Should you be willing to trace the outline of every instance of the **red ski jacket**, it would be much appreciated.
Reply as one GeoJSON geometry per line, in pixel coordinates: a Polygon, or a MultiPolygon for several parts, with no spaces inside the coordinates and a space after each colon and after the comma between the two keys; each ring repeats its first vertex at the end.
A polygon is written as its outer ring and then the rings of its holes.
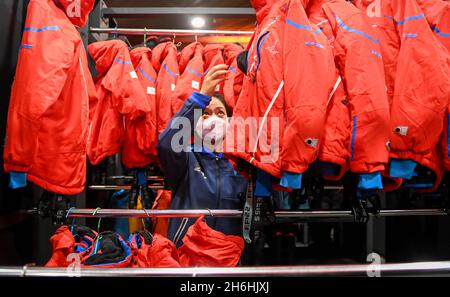
{"type": "Polygon", "coordinates": [[[223,90],[224,98],[231,110],[233,110],[242,89],[242,85],[244,76],[244,73],[238,69],[236,57],[245,49],[237,45],[233,44],[225,44],[223,52],[224,60],[225,64],[230,65],[229,69],[230,71],[227,78],[224,82],[223,86],[223,90]]]}
{"type": "Polygon", "coordinates": [[[151,111],[150,105],[139,81],[138,76],[132,64],[127,45],[122,40],[111,40],[93,43],[89,45],[88,50],[96,64],[98,75],[96,79],[96,84],[99,100],[96,106],[92,123],[92,128],[88,146],[88,154],[90,162],[95,166],[106,157],[119,153],[124,137],[125,130],[124,123],[131,121],[140,121],[144,119],[145,115],[151,111]]]}
{"type": "Polygon", "coordinates": [[[234,267],[238,264],[244,248],[244,241],[241,237],[233,235],[226,235],[221,232],[212,229],[203,221],[204,217],[200,217],[188,230],[183,240],[183,245],[178,249],[181,267],[234,267]]]}
{"type": "Polygon", "coordinates": [[[204,70],[203,51],[203,47],[199,42],[194,42],[184,48],[178,58],[179,58],[178,62],[179,68],[181,74],[177,82],[172,103],[172,113],[174,114],[179,111],[184,103],[194,91],[200,91],[204,70]]]}
{"type": "Polygon", "coordinates": [[[308,19],[304,9],[304,3],[298,0],[253,0],[252,4],[255,9],[258,24],[248,55],[248,70],[244,79],[242,91],[234,109],[230,128],[227,132],[225,152],[231,156],[240,158],[276,177],[296,175],[303,173],[317,156],[324,127],[327,101],[335,83],[335,68],[332,51],[327,39],[308,19]]]}
{"type": "MultiPolygon", "coordinates": [[[[390,119],[384,71],[379,39],[376,38],[376,30],[371,27],[366,15],[353,5],[345,0],[309,0],[308,13],[311,20],[320,27],[329,27],[324,30],[334,50],[336,65],[345,87],[351,119],[351,139],[346,150],[349,151],[350,171],[357,173],[371,173],[383,171],[388,162],[389,154],[388,147],[390,119]]],[[[347,139],[347,130],[341,135],[335,135],[334,138],[347,139]]],[[[341,142],[333,143],[328,143],[324,141],[323,145],[340,146],[341,142]]],[[[344,128],[340,126],[335,133],[339,134],[344,128]]],[[[345,120],[340,123],[334,122],[339,125],[346,126],[345,120]]],[[[342,106],[342,102],[333,102],[342,106]]],[[[337,154],[342,157],[342,152],[337,154]]],[[[341,108],[343,113],[345,108],[341,108]]]]}
{"type": "Polygon", "coordinates": [[[151,50],[146,47],[139,47],[130,51],[130,57],[143,89],[146,94],[146,98],[150,108],[150,112],[146,112],[145,117],[132,121],[127,118],[125,124],[126,128],[122,151],[122,163],[129,168],[139,167],[143,167],[157,160],[156,146],[157,142],[156,117],[156,74],[151,63],[151,50]]]}
{"type": "Polygon", "coordinates": [[[158,74],[157,81],[156,97],[157,119],[157,127],[158,135],[164,131],[164,129],[169,122],[173,115],[172,110],[172,103],[171,103],[174,93],[179,75],[179,68],[177,58],[177,47],[171,42],[165,42],[157,45],[152,51],[152,63],[155,70],[158,74]]]}
{"type": "Polygon", "coordinates": [[[377,1],[359,0],[354,3],[362,9],[367,12],[373,25],[379,28],[381,52],[385,66],[386,78],[391,109],[391,122],[390,133],[391,147],[390,156],[392,160],[390,166],[390,176],[401,177],[408,179],[414,174],[409,165],[413,161],[432,171],[434,176],[433,185],[429,188],[435,188],[440,182],[443,170],[442,162],[438,160],[436,146],[443,130],[444,118],[447,111],[450,94],[450,72],[449,63],[450,55],[446,50],[436,39],[423,11],[416,0],[389,0],[377,1]],[[405,168],[402,164],[409,164],[405,168]]]}
{"type": "MultiPolygon", "coordinates": [[[[49,191],[61,194],[74,195],[83,191],[86,177],[86,146],[89,130],[89,101],[96,102],[96,92],[89,69],[85,49],[79,33],[74,25],[82,25],[93,6],[94,0],[83,1],[80,17],[69,19],[64,10],[59,8],[53,0],[31,0],[28,6],[26,21],[10,100],[7,124],[6,141],[3,158],[5,171],[26,172],[28,180],[49,191]]],[[[58,6],[65,8],[71,4],[66,1],[59,1],[58,6]]]]}

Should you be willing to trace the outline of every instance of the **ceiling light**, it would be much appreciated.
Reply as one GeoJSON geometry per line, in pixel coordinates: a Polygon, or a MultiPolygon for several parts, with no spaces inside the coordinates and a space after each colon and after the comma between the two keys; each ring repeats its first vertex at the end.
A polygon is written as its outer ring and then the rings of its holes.
{"type": "Polygon", "coordinates": [[[195,28],[201,28],[205,26],[205,22],[206,23],[204,18],[200,17],[196,17],[191,20],[191,25],[195,28]]]}

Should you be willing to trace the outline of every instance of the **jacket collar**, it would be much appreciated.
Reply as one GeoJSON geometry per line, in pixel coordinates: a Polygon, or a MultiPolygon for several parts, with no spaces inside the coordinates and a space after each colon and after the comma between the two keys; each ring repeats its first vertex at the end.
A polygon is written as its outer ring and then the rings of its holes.
{"type": "Polygon", "coordinates": [[[53,0],[58,7],[63,10],[69,19],[72,23],[74,25],[80,28],[85,26],[88,20],[89,14],[92,10],[94,6],[95,0],[53,0]]]}

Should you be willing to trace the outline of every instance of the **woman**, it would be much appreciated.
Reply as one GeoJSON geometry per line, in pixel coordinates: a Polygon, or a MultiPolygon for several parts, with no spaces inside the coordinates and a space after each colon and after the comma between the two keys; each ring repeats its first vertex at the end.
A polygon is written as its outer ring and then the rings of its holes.
{"type": "MultiPolygon", "coordinates": [[[[227,119],[231,115],[222,96],[215,93],[216,86],[225,80],[229,71],[227,65],[217,65],[210,70],[204,79],[202,87],[200,92],[195,92],[187,100],[181,109],[172,119],[165,131],[161,134],[157,148],[161,166],[166,178],[167,183],[172,192],[171,209],[242,209],[246,190],[247,183],[245,179],[234,171],[230,163],[221,152],[222,143],[225,135],[227,119]],[[189,141],[194,135],[197,140],[195,144],[185,143],[180,151],[180,135],[186,135],[186,130],[182,129],[189,129],[187,135],[189,141]]],[[[205,222],[212,228],[228,235],[241,235],[241,219],[208,217],[205,222]]],[[[176,218],[170,220],[168,233],[168,237],[178,246],[182,244],[182,239],[190,225],[194,223],[197,218],[176,218]]]]}

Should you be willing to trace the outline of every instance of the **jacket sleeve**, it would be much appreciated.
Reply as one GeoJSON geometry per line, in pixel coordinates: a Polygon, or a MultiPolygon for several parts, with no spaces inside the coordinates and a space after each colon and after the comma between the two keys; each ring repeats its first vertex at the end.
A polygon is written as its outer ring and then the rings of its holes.
{"type": "Polygon", "coordinates": [[[159,135],[159,142],[157,146],[157,150],[161,168],[164,173],[169,186],[172,190],[176,188],[180,179],[186,175],[186,171],[188,167],[188,154],[187,150],[189,143],[185,143],[185,141],[189,142],[194,132],[195,126],[198,120],[196,116],[195,110],[199,110],[198,116],[202,115],[202,110],[209,104],[211,97],[195,92],[188,98],[180,110],[171,120],[163,132],[159,135]],[[185,130],[187,126],[190,130],[185,130]]]}
{"type": "Polygon", "coordinates": [[[450,95],[450,84],[449,53],[437,41],[422,11],[416,1],[404,0],[391,0],[390,5],[393,13],[390,17],[398,32],[400,43],[400,49],[395,82],[394,98],[391,113],[391,155],[395,158],[407,159],[414,155],[424,156],[434,148],[443,129],[444,117],[450,95]]]}
{"type": "Polygon", "coordinates": [[[327,42],[326,37],[310,24],[300,1],[293,0],[290,5],[284,29],[283,48],[284,96],[285,126],[283,130],[283,142],[281,146],[281,169],[283,173],[281,185],[292,187],[292,180],[298,189],[300,179],[292,174],[302,174],[316,158],[318,153],[319,145],[324,126],[327,100],[334,84],[335,69],[332,51],[327,42]]]}
{"type": "Polygon", "coordinates": [[[379,45],[380,40],[376,38],[376,33],[366,20],[362,13],[358,13],[347,19],[341,18],[336,14],[337,39],[343,52],[338,54],[340,72],[343,78],[347,91],[351,116],[351,138],[349,150],[350,154],[350,168],[352,172],[365,174],[383,171],[388,162],[389,154],[388,148],[390,117],[383,62],[379,45]]]}
{"type": "Polygon", "coordinates": [[[13,85],[8,115],[7,134],[6,144],[4,152],[5,170],[10,171],[27,172],[32,164],[33,157],[38,149],[37,141],[43,115],[58,99],[67,79],[69,69],[74,57],[74,44],[63,41],[61,29],[51,18],[49,12],[36,1],[31,1],[28,7],[26,23],[21,43],[15,79],[13,85]]]}

